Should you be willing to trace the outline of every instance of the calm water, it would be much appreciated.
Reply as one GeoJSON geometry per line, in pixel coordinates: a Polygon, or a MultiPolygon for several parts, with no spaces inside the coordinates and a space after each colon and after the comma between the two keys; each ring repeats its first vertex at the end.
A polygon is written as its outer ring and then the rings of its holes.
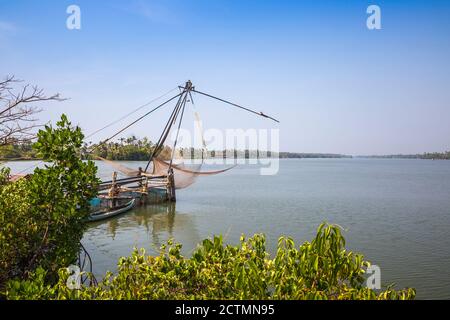
{"type": "MultiPolygon", "coordinates": [[[[350,159],[303,159],[299,160],[280,160],[280,173],[275,176],[260,176],[258,165],[242,165],[222,175],[200,178],[191,188],[177,191],[178,201],[175,205],[162,205],[139,208],[120,217],[91,225],[84,238],[83,242],[93,258],[95,273],[101,274],[108,270],[114,271],[118,258],[131,253],[133,247],[143,247],[151,254],[156,253],[158,247],[171,237],[184,245],[184,253],[189,255],[201,240],[214,234],[224,234],[229,243],[236,243],[242,233],[249,235],[260,232],[266,234],[272,253],[279,235],[290,235],[299,243],[313,238],[316,227],[323,221],[339,224],[346,229],[347,244],[350,249],[363,253],[367,259],[381,268],[383,284],[396,283],[397,287],[416,287],[419,298],[450,298],[450,161],[350,159]]],[[[101,176],[109,177],[111,169],[99,163],[101,176]]],[[[31,163],[12,163],[17,170],[25,168],[31,163]]],[[[139,167],[143,163],[124,163],[131,167],[139,167]]]]}

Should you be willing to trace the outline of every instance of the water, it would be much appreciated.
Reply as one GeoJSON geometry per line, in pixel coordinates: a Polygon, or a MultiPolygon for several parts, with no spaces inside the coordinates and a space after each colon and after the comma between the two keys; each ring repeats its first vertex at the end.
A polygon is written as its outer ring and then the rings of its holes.
{"type": "MultiPolygon", "coordinates": [[[[222,175],[199,178],[196,184],[185,190],[178,190],[176,205],[163,205],[143,207],[114,219],[90,225],[82,241],[93,258],[95,274],[99,275],[108,270],[114,271],[119,257],[129,255],[134,247],[144,247],[150,255],[156,253],[159,246],[171,238],[183,244],[184,254],[189,255],[201,240],[214,234],[224,234],[228,243],[237,243],[241,234],[251,235],[261,232],[267,234],[268,248],[273,252],[279,235],[291,235],[298,243],[312,239],[319,224],[323,221],[338,224],[346,229],[347,248],[364,254],[366,259],[381,267],[382,284],[396,283],[396,288],[413,287],[417,288],[417,297],[424,299],[450,298],[450,161],[375,159],[294,159],[280,161],[280,173],[275,176],[260,176],[258,165],[242,165],[222,175]]],[[[99,163],[100,176],[109,177],[111,169],[99,163]]],[[[31,163],[12,163],[12,167],[25,169],[31,163]]],[[[144,163],[130,162],[123,164],[136,168],[144,163]]]]}

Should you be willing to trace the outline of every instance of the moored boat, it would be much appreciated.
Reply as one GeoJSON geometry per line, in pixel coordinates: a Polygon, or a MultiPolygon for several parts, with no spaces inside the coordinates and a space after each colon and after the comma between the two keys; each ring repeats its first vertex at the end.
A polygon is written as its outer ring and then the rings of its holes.
{"type": "Polygon", "coordinates": [[[87,220],[89,222],[99,221],[111,218],[117,216],[130,210],[134,208],[136,202],[136,198],[115,198],[113,201],[117,203],[113,206],[101,207],[97,207],[89,216],[87,220]]]}

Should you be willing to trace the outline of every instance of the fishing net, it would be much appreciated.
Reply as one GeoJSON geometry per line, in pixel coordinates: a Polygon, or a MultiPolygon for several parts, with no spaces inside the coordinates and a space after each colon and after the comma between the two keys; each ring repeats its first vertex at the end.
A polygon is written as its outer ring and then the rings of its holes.
{"type": "Polygon", "coordinates": [[[115,169],[119,172],[127,176],[133,177],[131,176],[136,176],[139,174],[139,170],[133,169],[120,164],[118,162],[106,159],[99,156],[96,156],[94,155],[95,158],[104,162],[109,165],[115,169]]]}
{"type": "MultiPolygon", "coordinates": [[[[230,170],[235,167],[235,166],[220,170],[212,171],[200,171],[202,166],[201,164],[193,166],[187,166],[182,163],[180,164],[172,164],[173,174],[174,174],[175,188],[178,189],[182,189],[187,187],[193,184],[199,176],[210,176],[219,174],[230,170]]],[[[170,167],[170,163],[160,159],[153,159],[153,175],[166,175],[170,167]]]]}
{"type": "MultiPolygon", "coordinates": [[[[220,170],[210,171],[200,171],[202,167],[202,164],[192,165],[186,165],[183,163],[178,163],[170,165],[170,163],[161,159],[153,159],[151,167],[149,171],[155,176],[162,176],[167,175],[170,167],[172,167],[176,189],[181,189],[186,188],[193,184],[199,176],[210,176],[220,174],[230,170],[236,166],[234,166],[220,170]]],[[[104,162],[123,174],[130,177],[137,176],[140,171],[125,166],[114,161],[108,160],[97,156],[96,158],[104,162]]]]}
{"type": "MultiPolygon", "coordinates": [[[[173,162],[171,163],[158,158],[153,158],[148,172],[151,172],[155,176],[163,176],[168,174],[171,167],[174,175],[175,189],[181,189],[186,188],[193,184],[199,176],[210,176],[219,174],[230,170],[236,166],[233,166],[225,169],[213,171],[200,171],[204,162],[204,156],[207,150],[206,143],[203,134],[203,130],[198,112],[195,112],[195,123],[201,135],[202,149],[202,161],[200,164],[186,165],[184,162],[183,157],[179,149],[175,149],[173,152],[173,162]]],[[[106,163],[114,168],[119,172],[130,177],[136,176],[139,174],[139,170],[133,169],[125,166],[114,161],[108,160],[98,156],[96,158],[106,163]]]]}

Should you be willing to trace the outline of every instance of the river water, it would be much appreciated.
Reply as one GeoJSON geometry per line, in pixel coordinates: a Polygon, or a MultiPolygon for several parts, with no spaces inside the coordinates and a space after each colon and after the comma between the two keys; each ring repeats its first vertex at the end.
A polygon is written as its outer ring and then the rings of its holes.
{"type": "MultiPolygon", "coordinates": [[[[319,224],[324,221],[338,224],[344,228],[348,248],[364,254],[365,258],[381,268],[382,285],[395,283],[397,288],[412,287],[417,288],[417,298],[430,299],[443,298],[450,299],[450,161],[375,159],[359,159],[298,159],[280,160],[279,174],[272,176],[261,176],[258,165],[243,164],[221,175],[202,177],[191,187],[177,192],[177,203],[173,205],[157,205],[138,208],[119,217],[90,225],[82,242],[93,257],[94,273],[99,276],[107,270],[115,271],[118,258],[130,254],[133,247],[144,248],[150,254],[156,253],[158,248],[170,238],[182,244],[184,254],[189,255],[201,240],[215,234],[223,234],[229,243],[237,243],[241,234],[252,235],[257,232],[266,234],[270,251],[274,254],[278,236],[285,235],[293,237],[297,243],[312,239],[319,224]]],[[[29,167],[33,163],[27,162],[8,163],[16,172],[29,167]]],[[[98,162],[100,176],[106,178],[110,176],[112,169],[98,162]]],[[[127,166],[135,168],[146,164],[137,162],[122,162],[127,166]]]]}

